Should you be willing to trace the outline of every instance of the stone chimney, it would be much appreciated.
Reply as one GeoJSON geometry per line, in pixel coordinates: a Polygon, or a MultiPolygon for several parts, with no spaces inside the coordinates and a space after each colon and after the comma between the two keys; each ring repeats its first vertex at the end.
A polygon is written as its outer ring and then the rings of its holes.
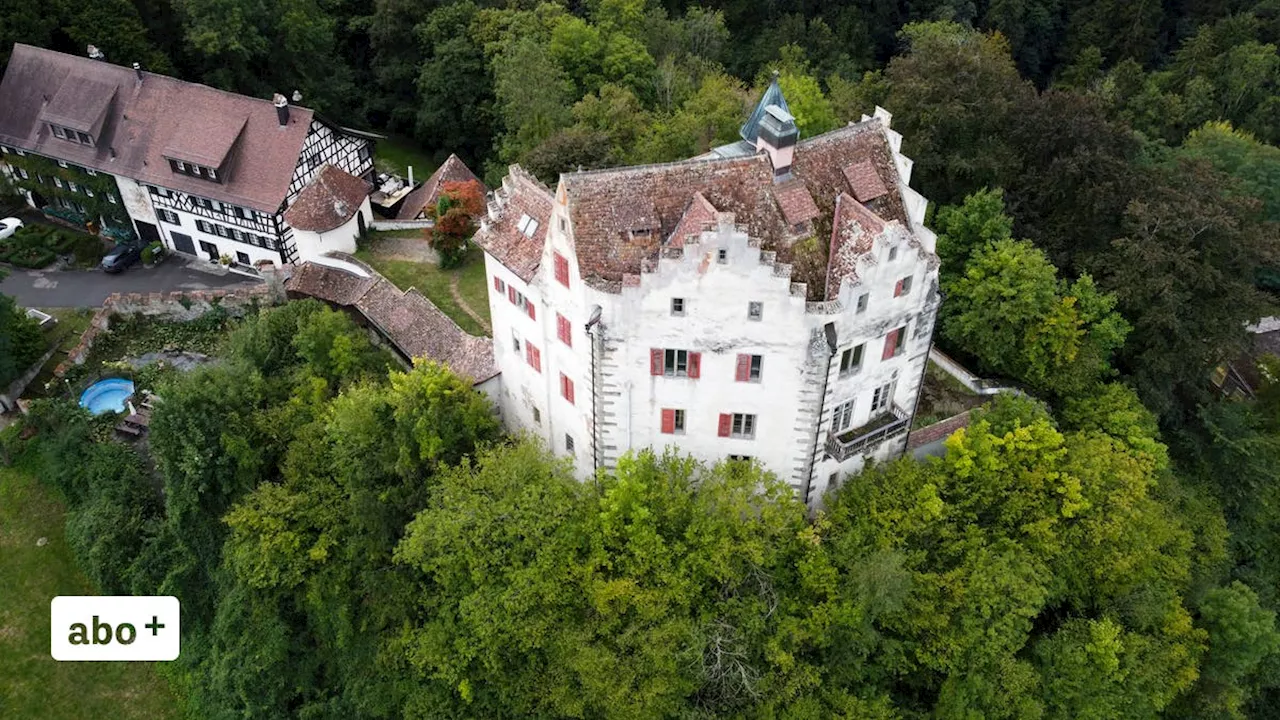
{"type": "Polygon", "coordinates": [[[289,106],[288,101],[284,95],[276,93],[273,98],[273,104],[276,108],[279,124],[283,127],[288,125],[290,116],[289,106]]]}
{"type": "Polygon", "coordinates": [[[795,148],[798,138],[798,131],[793,116],[785,109],[777,105],[768,105],[759,123],[756,144],[757,150],[763,150],[768,154],[774,170],[775,182],[789,176],[795,148]]]}
{"type": "Polygon", "coordinates": [[[87,47],[87,55],[90,59],[99,60],[105,60],[105,55],[96,45],[90,44],[87,47]]]}

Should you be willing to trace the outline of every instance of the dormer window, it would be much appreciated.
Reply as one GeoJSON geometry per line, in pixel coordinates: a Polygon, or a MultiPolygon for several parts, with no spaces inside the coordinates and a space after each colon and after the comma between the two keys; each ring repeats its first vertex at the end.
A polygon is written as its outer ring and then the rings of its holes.
{"type": "Polygon", "coordinates": [[[212,167],[170,158],[169,161],[172,172],[183,174],[188,176],[211,180],[217,182],[219,181],[217,170],[212,167]]]}
{"type": "Polygon", "coordinates": [[[518,226],[518,230],[527,237],[533,237],[539,224],[537,220],[526,214],[522,215],[522,216],[518,226]]]}
{"type": "Polygon", "coordinates": [[[50,123],[49,126],[53,135],[60,139],[88,146],[94,146],[93,138],[88,134],[84,132],[75,130],[50,123]]]}
{"type": "Polygon", "coordinates": [[[630,237],[632,240],[641,239],[648,239],[651,235],[653,231],[649,228],[630,229],[630,237]]]}

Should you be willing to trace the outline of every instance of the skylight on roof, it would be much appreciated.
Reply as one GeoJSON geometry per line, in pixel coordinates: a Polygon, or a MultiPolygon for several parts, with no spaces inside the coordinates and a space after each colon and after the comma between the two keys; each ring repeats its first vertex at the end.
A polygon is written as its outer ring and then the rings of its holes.
{"type": "Polygon", "coordinates": [[[529,237],[533,237],[539,224],[537,220],[526,214],[523,214],[521,218],[518,228],[521,233],[529,237]]]}

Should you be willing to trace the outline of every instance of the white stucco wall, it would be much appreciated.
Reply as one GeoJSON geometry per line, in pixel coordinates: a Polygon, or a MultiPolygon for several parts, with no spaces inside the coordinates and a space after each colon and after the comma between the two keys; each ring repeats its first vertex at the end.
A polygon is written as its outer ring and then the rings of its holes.
{"type": "Polygon", "coordinates": [[[359,217],[363,216],[366,228],[372,223],[372,214],[369,200],[367,196],[362,202],[359,210],[346,222],[337,228],[322,233],[293,229],[293,242],[297,249],[299,262],[310,260],[330,252],[354,253],[359,232],[359,217]]]}

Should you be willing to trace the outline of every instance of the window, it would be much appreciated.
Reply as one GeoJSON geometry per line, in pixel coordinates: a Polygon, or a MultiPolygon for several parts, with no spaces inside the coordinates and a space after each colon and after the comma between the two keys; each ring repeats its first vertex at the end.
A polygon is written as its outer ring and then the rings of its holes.
{"type": "Polygon", "coordinates": [[[574,440],[571,435],[565,434],[565,448],[567,452],[571,453],[575,453],[575,445],[574,440]]]}
{"type": "Polygon", "coordinates": [[[850,428],[851,424],[854,406],[854,400],[849,400],[834,407],[832,411],[831,424],[831,432],[836,433],[842,432],[850,428]]]}
{"type": "Polygon", "coordinates": [[[761,378],[762,366],[763,359],[761,355],[742,354],[738,354],[736,363],[735,380],[738,382],[759,382],[761,378]]]}
{"type": "Polygon", "coordinates": [[[9,148],[6,146],[0,146],[0,153],[7,154],[11,153],[10,152],[9,148]]]}
{"type": "Polygon", "coordinates": [[[236,251],[236,259],[237,263],[245,265],[250,265],[250,259],[248,255],[244,252],[236,251]]]}
{"type": "Polygon", "coordinates": [[[530,319],[536,320],[536,314],[535,307],[531,300],[526,299],[526,303],[525,308],[526,312],[530,319]]]}
{"type": "Polygon", "coordinates": [[[685,411],[682,409],[662,409],[661,414],[661,432],[664,434],[683,434],[685,430],[685,411]]]}
{"type": "Polygon", "coordinates": [[[750,439],[754,438],[757,417],[753,414],[746,414],[736,413],[732,414],[722,413],[719,417],[718,435],[722,437],[730,437],[742,439],[750,439]]]}
{"type": "Polygon", "coordinates": [[[898,252],[898,248],[899,247],[895,246],[890,248],[888,256],[888,261],[891,262],[897,259],[898,252]]]}
{"type": "Polygon", "coordinates": [[[559,219],[559,229],[562,234],[567,232],[567,222],[565,218],[561,217],[559,219]]]}
{"type": "Polygon", "coordinates": [[[892,394],[892,383],[886,383],[873,391],[873,396],[871,406],[871,413],[874,415],[885,411],[889,406],[892,394]]]}
{"type": "Polygon", "coordinates": [[[864,348],[865,344],[861,344],[853,348],[847,349],[842,354],[839,373],[841,377],[847,376],[855,373],[861,369],[864,348]]]}
{"type": "Polygon", "coordinates": [[[684,316],[685,312],[685,300],[682,298],[671,298],[671,315],[676,316],[684,316]]]}
{"type": "Polygon", "coordinates": [[[568,401],[571,405],[575,403],[575,390],[573,381],[562,373],[560,375],[560,384],[562,397],[568,401]]]}
{"type": "Polygon", "coordinates": [[[540,410],[535,406],[532,410],[533,419],[536,424],[540,424],[541,420],[540,410]]]}
{"type": "Polygon", "coordinates": [[[97,172],[96,171],[92,169],[86,168],[85,171],[89,176],[97,176],[97,172]]]}
{"type": "MultiPolygon", "coordinates": [[[[162,221],[174,225],[181,225],[179,216],[174,212],[161,208],[157,208],[156,211],[158,218],[162,221]]],[[[202,221],[197,221],[198,226],[202,221]]]]}
{"type": "Polygon", "coordinates": [[[53,135],[58,138],[62,139],[66,139],[66,135],[62,128],[56,125],[50,125],[53,135]]]}
{"type": "Polygon", "coordinates": [[[569,268],[567,259],[558,253],[554,253],[554,272],[556,280],[566,287],[569,287],[569,268]]]}
{"type": "Polygon", "coordinates": [[[55,186],[60,189],[64,188],[64,183],[61,178],[54,176],[53,181],[55,186]]]}
{"type": "MultiPolygon", "coordinates": [[[[16,168],[18,173],[21,178],[25,180],[30,179],[29,172],[24,168],[18,167],[20,168],[16,168]]],[[[61,180],[58,178],[54,178],[56,183],[61,187],[61,180]]]]}
{"type": "Polygon", "coordinates": [[[762,319],[762,310],[763,306],[761,302],[749,302],[748,307],[748,319],[754,321],[758,321],[762,319]]]}
{"type": "Polygon", "coordinates": [[[530,342],[526,342],[526,358],[529,365],[537,372],[541,372],[540,350],[530,342]]]}
{"type": "Polygon", "coordinates": [[[64,161],[60,160],[57,161],[58,166],[65,169],[68,168],[68,164],[64,161]]]}
{"type": "Polygon", "coordinates": [[[700,377],[700,353],[683,350],[653,348],[650,352],[651,375],[664,375],[670,377],[686,377],[695,379],[700,377]]]}
{"type": "Polygon", "coordinates": [[[717,250],[717,262],[720,264],[727,264],[727,249],[722,249],[717,250]]]}
{"type": "Polygon", "coordinates": [[[909,294],[912,284],[912,276],[907,276],[897,281],[895,288],[894,297],[904,296],[909,294]]]}
{"type": "Polygon", "coordinates": [[[856,309],[856,314],[862,314],[867,310],[869,299],[869,293],[864,293],[858,297],[856,309]]]}
{"type": "Polygon", "coordinates": [[[91,137],[87,134],[82,132],[77,132],[76,135],[80,143],[87,145],[93,145],[91,137]]]}
{"type": "Polygon", "coordinates": [[[513,331],[512,336],[512,340],[513,350],[517,353],[519,353],[521,349],[521,346],[519,337],[513,331]]]}
{"type": "Polygon", "coordinates": [[[358,155],[361,161],[368,161],[371,157],[371,151],[367,143],[362,143],[358,149],[358,155]]]}
{"type": "Polygon", "coordinates": [[[110,204],[118,204],[118,200],[116,196],[112,193],[108,193],[105,197],[110,204]]]}
{"type": "Polygon", "coordinates": [[[557,334],[559,339],[567,346],[572,347],[572,335],[571,324],[568,319],[557,313],[556,317],[557,325],[557,334]]]}
{"type": "Polygon", "coordinates": [[[835,488],[838,482],[839,476],[839,472],[834,472],[829,475],[828,482],[828,488],[835,488]]]}
{"type": "Polygon", "coordinates": [[[520,232],[528,237],[533,237],[539,224],[538,221],[526,214],[523,214],[517,228],[520,232]]]}
{"type": "Polygon", "coordinates": [[[175,164],[173,166],[180,172],[187,172],[187,165],[183,161],[177,160],[172,162],[175,164]]]}
{"type": "Polygon", "coordinates": [[[93,198],[95,196],[94,192],[90,188],[86,186],[83,190],[87,197],[93,198]]]}
{"type": "Polygon", "coordinates": [[[68,180],[68,189],[73,192],[81,192],[81,188],[74,182],[68,180]]]}
{"type": "Polygon", "coordinates": [[[887,360],[900,354],[904,347],[905,325],[890,332],[885,339],[885,344],[882,356],[882,360],[887,360]]]}
{"type": "Polygon", "coordinates": [[[493,281],[494,289],[499,293],[506,293],[506,285],[504,281],[499,278],[500,277],[494,276],[493,281]]]}

